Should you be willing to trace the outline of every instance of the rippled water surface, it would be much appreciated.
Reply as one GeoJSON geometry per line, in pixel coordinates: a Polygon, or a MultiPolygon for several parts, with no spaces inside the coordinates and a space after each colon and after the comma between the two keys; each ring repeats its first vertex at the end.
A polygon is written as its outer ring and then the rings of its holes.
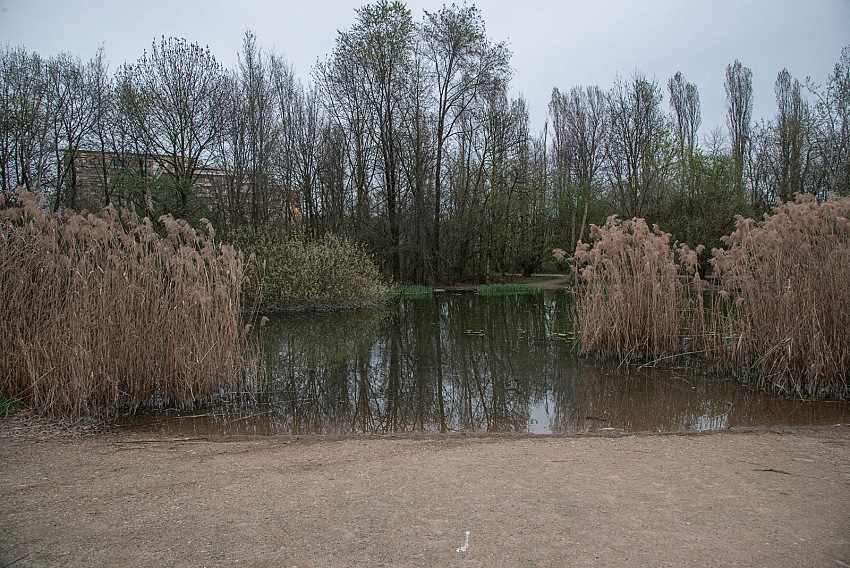
{"type": "Polygon", "coordinates": [[[546,291],[539,295],[497,298],[457,293],[391,304],[384,309],[343,313],[297,315],[275,318],[262,330],[270,381],[264,393],[245,404],[193,412],[158,412],[127,418],[126,425],[132,429],[177,434],[336,434],[429,431],[580,433],[611,429],[627,431],[679,431],[767,425],[819,425],[850,422],[850,407],[847,403],[799,401],[751,391],[732,381],[687,369],[637,368],[583,359],[573,354],[570,298],[562,292],[546,291]]]}

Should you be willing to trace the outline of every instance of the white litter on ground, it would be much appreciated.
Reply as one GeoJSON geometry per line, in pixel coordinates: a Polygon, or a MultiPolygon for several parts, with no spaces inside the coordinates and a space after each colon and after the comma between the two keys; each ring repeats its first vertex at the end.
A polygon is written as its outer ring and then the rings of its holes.
{"type": "Polygon", "coordinates": [[[459,553],[461,553],[466,552],[469,546],[469,539],[470,531],[466,531],[465,534],[465,540],[464,544],[460,547],[455,550],[459,553]]]}

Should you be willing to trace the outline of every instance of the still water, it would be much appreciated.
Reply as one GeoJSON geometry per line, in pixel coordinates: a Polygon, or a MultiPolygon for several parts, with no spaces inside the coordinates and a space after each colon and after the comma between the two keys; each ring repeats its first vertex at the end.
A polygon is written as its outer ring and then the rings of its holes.
{"type": "Polygon", "coordinates": [[[263,393],[237,405],[200,412],[161,412],[132,416],[126,424],[134,429],[175,434],[335,434],[405,432],[516,432],[572,434],[607,430],[672,432],[766,425],[823,425],[850,422],[850,407],[847,403],[802,401],[751,391],[730,380],[687,368],[665,369],[631,367],[580,358],[573,353],[570,296],[560,291],[546,291],[535,296],[483,297],[468,293],[442,294],[426,299],[402,301],[377,310],[341,313],[292,315],[273,319],[261,330],[269,379],[263,393]]]}

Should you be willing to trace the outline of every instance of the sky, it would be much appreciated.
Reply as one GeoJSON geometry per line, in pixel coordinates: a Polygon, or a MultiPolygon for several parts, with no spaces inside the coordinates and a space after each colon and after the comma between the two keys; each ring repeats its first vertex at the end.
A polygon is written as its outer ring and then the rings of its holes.
{"type": "MultiPolygon", "coordinates": [[[[702,137],[718,126],[725,132],[725,66],[738,59],[753,72],[754,118],[770,118],[775,112],[774,80],[783,67],[802,82],[808,77],[822,85],[840,57],[842,47],[850,46],[850,0],[480,0],[473,3],[481,10],[490,39],[506,42],[513,55],[512,94],[527,99],[533,133],[542,132],[553,87],[565,92],[574,86],[596,85],[609,90],[618,75],[628,81],[636,71],[657,82],[664,90],[664,106],[669,109],[666,83],[677,70],[698,87],[702,106],[702,137]]],[[[182,37],[208,47],[222,65],[235,68],[245,31],[252,30],[262,47],[287,57],[302,82],[309,82],[311,70],[317,60],[325,60],[333,50],[338,31],[347,31],[356,20],[355,9],[369,3],[365,0],[0,0],[0,45],[20,46],[46,57],[65,51],[88,60],[102,43],[112,71],[125,62],[134,62],[160,36],[182,37]]],[[[434,12],[447,2],[440,0],[407,0],[415,21],[421,20],[423,10],[434,12]]]]}

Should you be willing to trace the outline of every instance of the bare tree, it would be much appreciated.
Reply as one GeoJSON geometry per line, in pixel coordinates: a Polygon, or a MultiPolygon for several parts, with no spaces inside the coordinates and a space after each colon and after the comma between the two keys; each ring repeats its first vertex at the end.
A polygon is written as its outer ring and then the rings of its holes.
{"type": "Polygon", "coordinates": [[[296,183],[301,199],[305,235],[317,237],[322,235],[323,215],[321,196],[319,192],[319,160],[321,156],[321,138],[323,125],[317,91],[313,89],[302,89],[298,90],[295,124],[296,147],[295,158],[296,183]]]}
{"type": "MultiPolygon", "coordinates": [[[[112,157],[120,155],[122,147],[121,137],[124,125],[120,112],[116,82],[109,72],[102,45],[89,63],[89,91],[92,102],[92,126],[90,134],[84,142],[85,149],[94,151],[97,157],[92,159],[96,160],[97,178],[99,184],[97,197],[101,205],[113,204],[124,206],[130,203],[124,200],[128,197],[120,192],[120,175],[109,175],[115,170],[112,157]]],[[[70,195],[69,200],[75,207],[94,207],[94,204],[80,203],[78,195],[70,195]]],[[[71,185],[72,192],[76,194],[77,180],[73,179],[71,185]]],[[[70,175],[76,176],[76,167],[70,175]]]]}
{"type": "Polygon", "coordinates": [[[318,159],[319,203],[319,208],[322,214],[321,232],[330,232],[336,234],[344,234],[348,227],[346,220],[346,190],[345,186],[346,166],[345,136],[341,128],[330,122],[325,116],[320,125],[321,131],[317,146],[319,153],[318,159]]]}
{"type": "Polygon", "coordinates": [[[433,13],[425,12],[422,35],[425,46],[425,55],[430,64],[437,99],[436,116],[434,221],[432,244],[432,281],[440,278],[440,231],[444,158],[446,146],[466,108],[477,99],[482,89],[491,83],[491,77],[508,78],[510,53],[504,43],[494,44],[486,37],[484,22],[478,9],[473,6],[460,7],[453,5],[433,13]]]}
{"type": "Polygon", "coordinates": [[[430,272],[427,267],[432,264],[427,256],[429,252],[433,218],[432,214],[433,208],[430,204],[433,198],[434,128],[433,116],[430,112],[433,101],[423,50],[424,46],[422,40],[414,43],[411,68],[409,75],[409,99],[403,109],[404,144],[402,146],[401,161],[404,176],[412,198],[412,210],[408,212],[411,222],[409,239],[412,257],[411,261],[414,281],[424,281],[430,272]]]}
{"type": "Polygon", "coordinates": [[[53,209],[57,211],[62,204],[75,208],[76,204],[76,165],[77,155],[83,144],[94,132],[97,118],[95,83],[99,78],[93,75],[99,71],[97,60],[85,66],[79,58],[65,53],[49,60],[47,66],[48,102],[48,113],[51,123],[51,135],[55,169],[53,209]]]}
{"type": "Polygon", "coordinates": [[[279,148],[277,106],[273,98],[272,82],[267,55],[257,45],[256,36],[248,30],[244,35],[243,47],[239,62],[239,80],[241,99],[241,115],[244,121],[245,153],[246,162],[244,167],[250,198],[250,218],[252,226],[256,227],[268,225],[272,202],[273,185],[271,176],[272,166],[272,159],[279,148]]]}
{"type": "Polygon", "coordinates": [[[171,182],[167,192],[159,197],[161,209],[179,216],[193,216],[198,212],[194,186],[203,170],[204,164],[222,131],[225,118],[219,109],[219,103],[224,98],[226,85],[221,68],[208,49],[182,39],[164,38],[159,43],[153,42],[150,54],[146,54],[134,65],[125,65],[122,70],[126,88],[122,94],[128,118],[131,122],[133,134],[146,154],[167,174],[171,182]]]}
{"type": "Polygon", "coordinates": [[[647,79],[638,72],[628,85],[618,78],[613,89],[608,93],[608,134],[606,138],[606,154],[607,174],[610,185],[612,205],[623,217],[641,217],[652,216],[654,208],[663,194],[667,174],[672,158],[668,136],[669,131],[667,121],[661,109],[662,93],[656,82],[647,79]]]}
{"type": "Polygon", "coordinates": [[[353,48],[347,36],[340,34],[333,54],[328,61],[318,63],[314,71],[315,80],[322,94],[322,101],[327,114],[345,136],[345,152],[350,190],[353,233],[358,240],[365,241],[371,221],[373,206],[373,186],[376,175],[377,147],[373,144],[374,106],[370,101],[363,79],[366,63],[364,59],[366,54],[353,48]]]}
{"type": "Polygon", "coordinates": [[[809,112],[807,102],[802,98],[801,85],[798,80],[793,78],[786,68],[778,73],[775,85],[777,112],[775,123],[775,140],[777,153],[775,163],[776,172],[775,176],[777,196],[784,201],[792,200],[794,195],[805,191],[808,176],[812,146],[809,140],[809,112]]]}
{"type": "Polygon", "coordinates": [[[387,223],[384,237],[393,275],[397,280],[401,274],[399,207],[401,198],[400,153],[399,145],[402,138],[401,116],[407,89],[406,82],[411,63],[414,26],[410,12],[403,3],[397,0],[379,0],[375,3],[357,10],[357,21],[350,30],[339,34],[332,61],[322,70],[327,89],[344,101],[355,100],[359,112],[354,116],[353,128],[365,127],[363,133],[377,150],[377,163],[382,179],[382,194],[387,223]],[[354,76],[350,75],[348,70],[354,70],[354,76]],[[359,122],[366,118],[365,126],[359,122]],[[345,87],[341,93],[337,87],[345,87]]]}
{"type": "Polygon", "coordinates": [[[850,194],[850,46],[843,48],[840,56],[822,91],[810,85],[808,90],[818,98],[814,108],[817,121],[817,136],[814,142],[817,146],[821,169],[818,193],[822,196],[831,190],[843,196],[850,194]]]}
{"type": "Polygon", "coordinates": [[[568,94],[562,94],[555,88],[550,105],[550,113],[553,119],[553,146],[556,169],[556,186],[561,186],[555,201],[557,206],[569,205],[568,209],[570,217],[568,241],[569,250],[574,250],[578,239],[582,238],[586,225],[588,212],[594,189],[599,183],[599,174],[604,162],[604,138],[606,134],[606,96],[598,86],[585,87],[573,87],[568,94]],[[578,222],[578,213],[581,208],[581,223],[578,222]]]}
{"type": "Polygon", "coordinates": [[[680,186],[683,193],[687,193],[691,188],[689,177],[690,164],[697,144],[697,132],[701,123],[700,103],[698,91],[695,85],[686,81],[681,72],[677,72],[668,82],[668,88],[670,95],[670,106],[673,112],[674,123],[678,148],[678,158],[680,169],[680,186]]]}
{"type": "Polygon", "coordinates": [[[0,58],[0,71],[3,86],[2,101],[3,116],[0,120],[2,143],[2,172],[3,191],[9,198],[15,187],[21,186],[31,190],[40,190],[50,175],[50,119],[48,111],[48,87],[46,79],[45,63],[39,55],[29,53],[23,48],[10,49],[6,46],[0,58]]]}
{"type": "MultiPolygon", "coordinates": [[[[740,191],[744,188],[744,166],[748,155],[751,132],[752,104],[752,74],[751,70],[743,66],[738,59],[733,64],[727,65],[726,70],[725,88],[727,103],[727,123],[729,131],[736,174],[736,182],[740,191]]],[[[753,193],[751,200],[752,207],[759,207],[760,197],[753,193]]]]}

